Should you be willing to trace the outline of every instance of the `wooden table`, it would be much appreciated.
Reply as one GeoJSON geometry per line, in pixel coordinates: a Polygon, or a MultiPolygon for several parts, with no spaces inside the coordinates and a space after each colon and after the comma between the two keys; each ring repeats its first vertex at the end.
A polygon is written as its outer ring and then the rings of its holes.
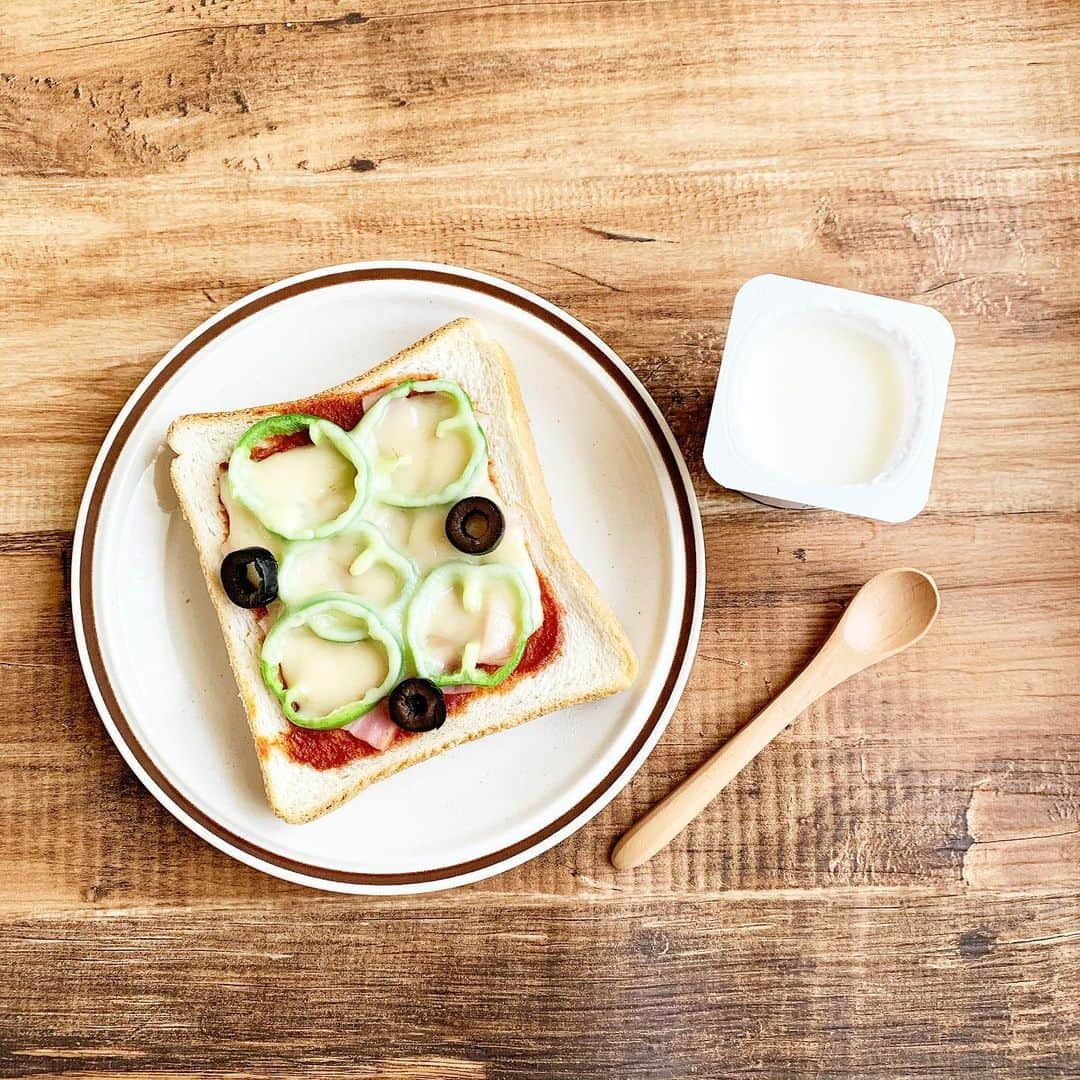
{"type": "Polygon", "coordinates": [[[1080,11],[1072,0],[949,3],[553,2],[190,0],[136,2],[0,0],[0,567],[0,664],[8,716],[0,733],[0,1073],[424,1078],[1074,1076],[1080,1072],[1080,799],[1078,470],[1080,11]],[[419,257],[470,265],[530,286],[587,322],[636,369],[670,420],[694,474],[709,554],[704,634],[689,688],[660,746],[627,791],[577,836],[535,861],[473,888],[416,899],[332,898],[259,875],[196,839],[156,804],[122,762],[97,720],[75,656],[67,586],[74,514],[94,453],[120,405],[153,362],[201,319],[258,286],[305,268],[369,257],[419,257]],[[702,439],[733,295],[745,279],[772,270],[933,304],[953,321],[958,343],[931,505],[913,523],[892,527],[823,512],[774,512],[717,487],[701,470],[702,439]],[[921,646],[833,693],[747,770],[669,850],[635,873],[615,874],[605,859],[611,840],[771,697],[813,651],[859,582],[892,563],[925,567],[943,587],[943,617],[921,646]]]}

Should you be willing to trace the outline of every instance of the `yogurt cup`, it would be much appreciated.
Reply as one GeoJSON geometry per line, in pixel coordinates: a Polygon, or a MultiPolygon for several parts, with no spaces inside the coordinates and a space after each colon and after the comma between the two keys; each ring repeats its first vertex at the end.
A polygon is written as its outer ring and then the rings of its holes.
{"type": "Polygon", "coordinates": [[[907,520],[922,510],[928,499],[955,341],[951,326],[939,312],[925,306],[774,275],[762,275],[747,282],[736,295],[706,439],[703,461],[714,480],[769,505],[798,508],[820,507],[891,522],[907,520]]]}

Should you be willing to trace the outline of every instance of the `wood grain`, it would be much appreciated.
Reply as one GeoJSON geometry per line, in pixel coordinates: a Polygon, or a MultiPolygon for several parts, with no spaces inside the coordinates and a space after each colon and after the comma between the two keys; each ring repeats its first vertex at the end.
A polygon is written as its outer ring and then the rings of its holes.
{"type": "Polygon", "coordinates": [[[298,1059],[312,1064],[302,1075],[347,1075],[355,1044],[370,1046],[390,1077],[389,1062],[421,1058],[415,1076],[679,1078],[691,1075],[863,1075],[869,1061],[884,1075],[1067,1075],[1054,1051],[1073,1039],[1080,1013],[1067,965],[1080,965],[1080,943],[1071,896],[973,898],[886,890],[824,897],[756,899],[752,909],[720,899],[571,905],[521,899],[496,917],[489,903],[463,898],[411,904],[330,900],[277,905],[273,920],[251,907],[222,914],[195,910],[10,921],[6,929],[10,957],[18,964],[43,964],[41,975],[12,1001],[9,983],[0,989],[0,1005],[28,1016],[7,1048],[15,1068],[179,1074],[196,1061],[199,1075],[276,1076],[298,1059]],[[428,1054],[452,1060],[459,1071],[433,1072],[428,1054]],[[883,1043],[895,1039],[904,1058],[892,1061],[883,1043]],[[85,1039],[87,1015],[95,1015],[93,1042],[85,1039]],[[331,967],[325,958],[327,940],[337,943],[331,967]],[[274,1033],[268,1041],[252,1038],[253,1031],[274,1033]],[[102,1011],[104,985],[111,1006],[102,1011]]]}
{"type": "Polygon", "coordinates": [[[135,2],[0,0],[0,558],[0,677],[9,708],[0,745],[0,1075],[102,1076],[661,1077],[1071,1076],[1080,1072],[1080,431],[1079,10],[1069,0],[875,3],[498,1],[154,0],[135,2]],[[662,742],[631,786],[585,829],[540,859],[464,891],[414,900],[329,899],[257,874],[195,839],[145,793],[102,732],[77,664],[67,597],[73,519],[93,456],[118,409],[152,363],[202,319],[256,287],[305,268],[366,257],[417,257],[463,263],[531,286],[595,328],[635,368],[669,419],[690,465],[705,522],[709,580],[700,652],[686,694],[662,742]],[[750,275],[771,270],[922,301],[948,316],[959,340],[930,507],[902,527],[763,508],[711,483],[699,458],[733,293],[750,275]],[[617,875],[605,858],[613,838],[773,696],[813,652],[858,584],[895,563],[924,567],[942,586],[943,614],[926,642],[831,693],[746,770],[670,849],[638,871],[617,875]]]}

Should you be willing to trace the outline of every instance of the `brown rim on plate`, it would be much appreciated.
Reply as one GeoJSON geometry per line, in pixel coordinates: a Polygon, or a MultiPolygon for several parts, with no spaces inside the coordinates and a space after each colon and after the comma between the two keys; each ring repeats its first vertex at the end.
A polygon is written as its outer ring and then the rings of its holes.
{"type": "Polygon", "coordinates": [[[337,271],[297,281],[251,300],[209,326],[176,354],[143,391],[112,439],[86,502],[86,515],[78,573],[81,615],[88,661],[109,716],[120,738],[161,792],[195,822],[229,846],[280,869],[309,878],[346,884],[392,887],[448,880],[493,866],[543,842],[588,809],[615,784],[656,728],[683,669],[687,645],[692,634],[697,580],[694,517],[675,453],[647,402],[617,364],[587,336],[556,313],[492,281],[474,279],[447,269],[391,267],[378,266],[337,271]],[[634,741],[605,777],[570,809],[532,835],[492,853],[468,861],[428,870],[399,873],[367,873],[341,870],[295,860],[266,849],[225,828],[189,800],[168,780],[136,737],[116,698],[104,661],[97,630],[92,581],[97,528],[106,489],[125,444],[150,403],[174,375],[204,346],[248,317],[276,303],[313,290],[352,282],[387,279],[419,280],[470,289],[510,303],[563,334],[605,370],[636,409],[660,453],[676,495],[683,535],[687,580],[678,640],[673,660],[652,711],[634,741]]]}

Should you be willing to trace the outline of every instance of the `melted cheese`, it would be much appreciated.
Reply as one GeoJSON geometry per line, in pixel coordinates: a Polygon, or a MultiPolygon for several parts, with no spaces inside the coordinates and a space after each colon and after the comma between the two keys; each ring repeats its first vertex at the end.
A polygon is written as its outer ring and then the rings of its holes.
{"type": "Polygon", "coordinates": [[[274,506],[275,512],[289,527],[276,526],[291,535],[334,519],[344,513],[356,495],[356,468],[327,441],[281,451],[252,464],[252,488],[263,501],[274,506]]]}
{"type": "MultiPolygon", "coordinates": [[[[351,565],[363,548],[353,525],[341,534],[324,540],[288,543],[268,531],[257,518],[232,496],[227,474],[223,474],[220,485],[221,499],[229,519],[229,533],[222,549],[224,553],[250,546],[266,547],[281,562],[288,546],[289,572],[288,590],[294,606],[300,596],[313,597],[322,593],[339,592],[351,594],[379,608],[397,601],[403,584],[398,573],[381,561],[358,574],[349,573],[351,565]]],[[[542,620],[539,584],[521,526],[508,516],[505,533],[497,549],[482,557],[466,557],[446,538],[445,521],[449,506],[398,508],[372,498],[358,520],[375,525],[393,548],[410,558],[421,575],[445,562],[465,560],[481,564],[510,565],[522,574],[533,602],[534,629],[542,620]]],[[[486,496],[506,508],[485,470],[479,470],[467,494],[486,496]]],[[[282,451],[265,461],[288,457],[310,447],[282,451]]]]}
{"type": "Polygon", "coordinates": [[[471,589],[468,583],[456,582],[441,591],[433,604],[424,640],[426,652],[447,671],[456,671],[464,666],[471,667],[478,663],[499,665],[510,658],[516,641],[518,600],[512,588],[503,581],[489,583],[481,589],[471,589]]]}
{"type": "Polygon", "coordinates": [[[394,547],[406,554],[414,561],[421,575],[434,566],[460,555],[445,536],[445,521],[448,507],[441,506],[406,509],[390,506],[374,500],[365,510],[364,517],[378,527],[394,547]]]}
{"type": "Polygon", "coordinates": [[[387,653],[378,643],[368,640],[345,642],[330,641],[318,636],[309,627],[299,627],[286,632],[282,648],[281,669],[289,700],[302,716],[315,717],[327,715],[339,707],[361,699],[369,692],[382,684],[388,675],[387,653]]]}
{"type": "Polygon", "coordinates": [[[376,449],[379,457],[376,468],[389,473],[394,487],[403,494],[421,496],[437,493],[462,475],[471,457],[472,447],[467,437],[458,429],[440,430],[440,425],[455,416],[458,410],[457,402],[447,393],[433,392],[414,394],[389,401],[375,432],[376,449]]]}
{"type": "Polygon", "coordinates": [[[219,487],[220,497],[228,518],[228,534],[222,549],[224,554],[240,549],[254,546],[264,548],[271,551],[280,562],[282,554],[283,541],[269,532],[249,510],[233,497],[227,473],[223,473],[219,487]]]}
{"type": "Polygon", "coordinates": [[[507,515],[505,532],[499,546],[487,555],[476,557],[465,556],[452,545],[446,536],[445,523],[449,505],[408,509],[390,506],[374,499],[369,503],[362,516],[376,525],[391,544],[415,563],[421,575],[445,562],[463,560],[481,564],[499,564],[511,566],[522,574],[533,602],[533,629],[542,621],[539,583],[526,544],[523,530],[508,512],[506,505],[492,484],[486,470],[480,470],[469,487],[468,495],[484,496],[499,504],[507,515]]]}
{"type": "Polygon", "coordinates": [[[351,529],[326,540],[297,543],[290,546],[280,583],[286,599],[293,603],[325,593],[348,593],[378,608],[393,604],[400,598],[405,582],[401,574],[374,552],[372,560],[364,558],[371,544],[369,539],[351,529]]]}

